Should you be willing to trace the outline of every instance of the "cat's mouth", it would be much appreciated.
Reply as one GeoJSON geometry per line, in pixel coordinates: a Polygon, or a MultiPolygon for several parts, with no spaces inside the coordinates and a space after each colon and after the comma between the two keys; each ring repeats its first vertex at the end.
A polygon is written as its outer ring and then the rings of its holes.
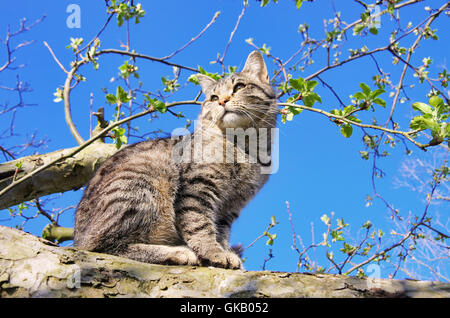
{"type": "Polygon", "coordinates": [[[241,112],[236,110],[230,109],[225,109],[225,110],[222,117],[226,115],[227,114],[242,114],[241,112]]]}
{"type": "Polygon", "coordinates": [[[229,113],[237,114],[238,115],[243,115],[243,112],[237,108],[230,106],[226,105],[224,108],[224,112],[222,116],[222,117],[229,113]]]}
{"type": "Polygon", "coordinates": [[[225,128],[236,128],[243,127],[248,125],[248,118],[240,111],[236,109],[234,109],[230,107],[225,107],[222,115],[220,121],[221,122],[221,126],[225,128]]]}

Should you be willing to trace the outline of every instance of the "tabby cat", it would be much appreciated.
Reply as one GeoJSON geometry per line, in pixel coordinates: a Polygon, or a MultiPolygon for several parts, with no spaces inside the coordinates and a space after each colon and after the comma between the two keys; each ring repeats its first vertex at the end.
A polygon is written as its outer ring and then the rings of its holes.
{"type": "MultiPolygon", "coordinates": [[[[242,209],[268,180],[268,174],[261,171],[272,162],[259,160],[243,162],[225,161],[226,151],[218,151],[222,156],[223,161],[176,160],[174,155],[183,141],[183,137],[152,140],[133,144],[116,153],[99,168],[87,186],[76,211],[75,222],[75,246],[82,249],[113,254],[148,263],[211,266],[236,269],[243,267],[239,254],[229,246],[230,227],[242,209]]],[[[249,153],[249,140],[240,146],[224,132],[234,128],[253,128],[258,136],[260,131],[275,128],[277,112],[275,93],[269,82],[268,72],[262,56],[257,50],[249,55],[242,71],[216,81],[206,75],[196,74],[205,97],[193,137],[202,134],[201,146],[220,150],[231,143],[236,151],[249,153]]],[[[265,146],[270,155],[272,142],[270,135],[265,146]]],[[[185,151],[193,153],[194,146],[185,151]]]]}

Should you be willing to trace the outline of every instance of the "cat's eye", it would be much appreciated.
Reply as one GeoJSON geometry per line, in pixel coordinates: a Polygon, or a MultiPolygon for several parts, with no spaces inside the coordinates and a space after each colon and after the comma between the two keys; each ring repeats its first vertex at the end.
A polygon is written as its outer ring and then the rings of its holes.
{"type": "Polygon", "coordinates": [[[220,98],[216,95],[211,95],[210,100],[212,101],[216,101],[220,98]]]}
{"type": "Polygon", "coordinates": [[[245,87],[245,84],[241,83],[237,83],[234,87],[233,89],[233,93],[235,93],[239,90],[245,87]]]}

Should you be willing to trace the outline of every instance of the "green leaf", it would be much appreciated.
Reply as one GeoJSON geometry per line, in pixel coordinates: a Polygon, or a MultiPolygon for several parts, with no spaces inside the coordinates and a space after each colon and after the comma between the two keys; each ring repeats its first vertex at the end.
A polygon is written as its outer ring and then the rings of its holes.
{"type": "Polygon", "coordinates": [[[367,99],[367,95],[366,97],[362,92],[357,92],[352,96],[358,100],[365,100],[367,99]]]}
{"type": "Polygon", "coordinates": [[[334,110],[330,110],[330,113],[334,115],[340,116],[344,115],[342,113],[342,110],[338,109],[332,109],[334,110]]]}
{"type": "Polygon", "coordinates": [[[272,246],[277,236],[277,234],[270,234],[269,232],[265,232],[264,235],[268,237],[268,239],[266,243],[266,245],[270,245],[272,246]]]}
{"type": "Polygon", "coordinates": [[[371,93],[371,89],[370,88],[367,84],[363,83],[360,83],[360,86],[364,94],[368,97],[369,97],[371,93]]]}
{"type": "Polygon", "coordinates": [[[354,106],[353,105],[349,105],[345,107],[343,111],[343,115],[345,115],[349,113],[354,110],[354,106]]]}
{"type": "Polygon", "coordinates": [[[276,225],[277,224],[279,223],[276,221],[274,214],[272,217],[271,215],[271,221],[270,226],[272,227],[276,225]]]}
{"type": "Polygon", "coordinates": [[[52,100],[56,103],[63,101],[63,90],[61,88],[57,88],[55,93],[52,94],[56,97],[52,100]]]}
{"type": "Polygon", "coordinates": [[[210,73],[206,71],[200,66],[198,66],[199,71],[200,73],[208,76],[214,79],[214,80],[218,80],[222,78],[221,76],[216,73],[210,73]]]}
{"type": "Polygon", "coordinates": [[[362,228],[370,229],[372,226],[372,224],[369,220],[365,222],[362,226],[362,228]]]}
{"type": "Polygon", "coordinates": [[[18,161],[15,165],[17,169],[21,169],[23,165],[23,161],[18,161]]]}
{"type": "Polygon", "coordinates": [[[360,24],[356,24],[353,29],[354,34],[356,35],[361,33],[361,31],[365,28],[365,24],[361,23],[360,24]]]}
{"type": "Polygon", "coordinates": [[[379,105],[383,107],[387,106],[386,105],[386,102],[383,100],[379,98],[375,98],[373,101],[374,103],[379,105]]]}
{"type": "Polygon", "coordinates": [[[442,99],[435,95],[431,97],[430,97],[429,101],[428,101],[430,105],[436,108],[440,106],[444,103],[442,99]]]}
{"type": "Polygon", "coordinates": [[[296,7],[298,11],[300,9],[302,5],[304,0],[296,0],[296,7]]]}
{"type": "Polygon", "coordinates": [[[354,122],[361,123],[361,120],[358,118],[352,115],[348,116],[346,116],[347,119],[352,121],[354,122]]]}
{"type": "Polygon", "coordinates": [[[412,104],[412,108],[415,110],[417,110],[424,114],[432,114],[433,111],[431,107],[428,105],[424,103],[420,102],[416,102],[412,104]]]}
{"type": "Polygon", "coordinates": [[[112,104],[116,104],[117,103],[117,99],[115,95],[111,94],[107,94],[106,97],[107,102],[112,104]]]}
{"type": "Polygon", "coordinates": [[[357,248],[356,247],[351,245],[346,242],[344,242],[344,248],[340,249],[340,251],[343,251],[341,252],[348,254],[346,255],[350,255],[353,254],[356,250],[357,248]]]}
{"type": "Polygon", "coordinates": [[[162,102],[155,98],[153,99],[146,95],[146,97],[152,107],[156,110],[161,113],[165,113],[167,111],[167,107],[165,103],[162,102]]]}
{"type": "Polygon", "coordinates": [[[316,81],[310,80],[312,81],[307,81],[306,84],[306,88],[311,91],[318,85],[318,82],[316,81]]]}
{"type": "Polygon", "coordinates": [[[395,7],[395,3],[393,2],[389,2],[388,7],[388,13],[392,15],[394,12],[395,7]]]}
{"type": "Polygon", "coordinates": [[[379,34],[378,33],[378,28],[376,27],[371,27],[369,30],[369,32],[375,35],[379,34]]]}
{"type": "Polygon", "coordinates": [[[325,213],[320,219],[324,224],[328,226],[330,223],[330,219],[325,213]]]}
{"type": "Polygon", "coordinates": [[[286,106],[282,111],[282,122],[285,123],[287,122],[285,121],[292,121],[294,116],[300,114],[302,111],[302,109],[292,106],[286,106]]]}
{"type": "Polygon", "coordinates": [[[121,86],[118,86],[116,90],[116,96],[117,100],[123,103],[126,103],[130,101],[130,99],[127,94],[121,86]]]}
{"type": "Polygon", "coordinates": [[[195,84],[195,85],[199,85],[199,81],[195,74],[191,74],[193,75],[190,75],[188,79],[187,80],[187,81],[195,84]]]}
{"type": "Polygon", "coordinates": [[[342,219],[337,219],[337,223],[338,227],[344,228],[348,226],[348,224],[344,222],[345,221],[341,218],[342,219]]]}
{"type": "Polygon", "coordinates": [[[120,15],[118,15],[117,22],[119,27],[123,25],[123,17],[120,15]]]}
{"type": "Polygon", "coordinates": [[[317,94],[313,92],[309,92],[311,93],[307,93],[302,99],[303,102],[305,106],[312,107],[316,101],[320,102],[321,104],[321,97],[317,94]]]}
{"type": "Polygon", "coordinates": [[[361,120],[358,118],[352,115],[348,116],[346,116],[346,118],[352,121],[359,123],[361,123],[361,120]]]}
{"type": "Polygon", "coordinates": [[[332,230],[330,234],[331,234],[332,240],[332,242],[340,241],[344,241],[346,239],[341,235],[342,233],[342,231],[340,231],[332,230]]]}
{"type": "Polygon", "coordinates": [[[126,79],[132,74],[136,77],[138,77],[138,74],[136,73],[138,69],[138,67],[134,65],[130,64],[128,64],[128,61],[125,61],[124,64],[119,67],[119,69],[123,78],[126,79]]]}
{"type": "Polygon", "coordinates": [[[113,134],[114,132],[114,137],[116,148],[119,149],[121,148],[122,144],[126,144],[127,142],[127,138],[125,135],[125,129],[119,126],[112,129],[113,134]]]}
{"type": "Polygon", "coordinates": [[[416,116],[411,120],[410,124],[410,128],[415,130],[416,129],[420,129],[422,130],[429,129],[436,133],[440,133],[440,125],[435,121],[431,118],[427,118],[424,116],[416,116]]]}
{"type": "Polygon", "coordinates": [[[363,22],[367,22],[369,17],[370,17],[370,11],[366,11],[362,13],[361,13],[360,17],[363,22]]]}
{"type": "Polygon", "coordinates": [[[70,38],[71,42],[68,46],[66,46],[67,49],[72,48],[73,52],[77,52],[79,45],[80,47],[83,42],[83,38],[72,38],[72,37],[70,38]]]}
{"type": "Polygon", "coordinates": [[[385,90],[383,89],[377,89],[373,91],[372,91],[369,97],[372,99],[378,98],[377,97],[385,92],[385,90]]]}
{"type": "Polygon", "coordinates": [[[163,90],[165,92],[173,92],[177,91],[180,84],[178,83],[176,78],[172,80],[168,79],[164,78],[166,77],[161,77],[161,80],[164,86],[165,86],[163,90]]]}
{"type": "Polygon", "coordinates": [[[288,105],[289,112],[293,114],[293,115],[297,115],[301,113],[302,111],[302,109],[297,107],[289,106],[288,105]]]}
{"type": "Polygon", "coordinates": [[[435,109],[438,117],[443,121],[447,120],[450,116],[450,106],[443,103],[438,105],[437,105],[435,109]]]}
{"type": "Polygon", "coordinates": [[[301,92],[305,91],[307,87],[305,82],[302,77],[297,79],[290,79],[289,82],[293,88],[300,92],[301,92]]]}
{"type": "Polygon", "coordinates": [[[366,151],[360,151],[361,158],[365,160],[369,160],[369,153],[366,151]]]}
{"type": "Polygon", "coordinates": [[[353,131],[353,128],[351,124],[345,123],[341,125],[341,133],[344,137],[348,138],[352,135],[353,131]]]}

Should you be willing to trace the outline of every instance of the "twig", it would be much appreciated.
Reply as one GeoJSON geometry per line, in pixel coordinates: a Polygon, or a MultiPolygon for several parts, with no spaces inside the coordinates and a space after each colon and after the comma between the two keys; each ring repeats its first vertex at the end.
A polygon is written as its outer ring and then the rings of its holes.
{"type": "Polygon", "coordinates": [[[41,214],[47,218],[52,224],[57,225],[57,223],[50,214],[47,213],[42,207],[40,203],[39,198],[36,198],[34,201],[39,212],[39,214],[41,214]]]}
{"type": "Polygon", "coordinates": [[[390,48],[390,43],[389,45],[382,47],[380,47],[370,51],[361,53],[350,57],[347,59],[331,65],[328,65],[319,70],[312,74],[304,78],[305,81],[308,81],[316,77],[322,73],[329,70],[343,65],[349,62],[365,56],[366,56],[379,52],[387,50],[390,48]]]}
{"type": "Polygon", "coordinates": [[[430,193],[427,197],[427,203],[423,214],[419,221],[413,225],[409,231],[403,237],[400,241],[381,251],[376,253],[362,262],[354,266],[344,273],[344,275],[348,275],[355,270],[371,262],[375,259],[385,254],[395,248],[402,245],[405,241],[411,237],[419,226],[425,224],[424,221],[427,215],[428,209],[430,205],[433,195],[437,187],[438,183],[434,182],[430,193]]]}
{"type": "Polygon", "coordinates": [[[172,57],[180,52],[186,48],[191,44],[194,42],[203,35],[206,31],[208,29],[213,25],[219,16],[221,12],[219,11],[217,11],[214,15],[210,22],[206,25],[204,29],[195,37],[191,38],[191,40],[178,49],[172,53],[166,56],[161,58],[161,60],[164,60],[172,58],[172,57]]]}
{"type": "MultiPolygon", "coordinates": [[[[402,7],[418,3],[424,1],[422,0],[411,0],[395,5],[394,8],[396,10],[402,8],[402,7]]],[[[362,22],[362,19],[360,19],[348,24],[344,29],[343,27],[343,32],[345,32],[356,25],[362,22]]],[[[376,14],[372,15],[373,20],[374,19],[388,13],[388,10],[386,9],[376,14]]]]}
{"type": "Polygon", "coordinates": [[[82,64],[88,63],[88,59],[86,58],[79,62],[75,62],[70,72],[69,71],[64,85],[63,94],[64,105],[65,115],[65,119],[73,136],[79,145],[83,144],[84,140],[79,133],[72,119],[71,113],[70,100],[71,82],[75,73],[82,64]]]}
{"type": "Polygon", "coordinates": [[[318,76],[317,75],[317,80],[318,78],[320,82],[330,90],[339,102],[342,107],[344,107],[346,106],[335,91],[332,87],[318,76]]]}
{"type": "Polygon", "coordinates": [[[44,44],[48,49],[54,59],[62,70],[67,74],[69,73],[64,67],[61,63],[57,58],[53,51],[46,41],[43,41],[44,44]]]}
{"type": "Polygon", "coordinates": [[[227,44],[223,53],[222,54],[221,58],[217,61],[222,65],[222,68],[224,68],[223,63],[225,57],[230,46],[235,33],[237,30],[241,20],[244,14],[247,7],[247,6],[248,5],[244,4],[243,8],[237,20],[234,28],[231,33],[227,44]]]}
{"type": "Polygon", "coordinates": [[[267,258],[264,258],[264,261],[262,267],[263,272],[266,268],[266,266],[267,262],[268,262],[273,258],[274,258],[273,252],[272,249],[269,249],[269,253],[267,258]]]}
{"type": "Polygon", "coordinates": [[[92,136],[93,122],[92,124],[93,107],[93,94],[91,91],[90,96],[90,102],[89,104],[90,108],[89,125],[90,123],[89,132],[90,132],[89,134],[89,138],[93,137],[92,136]]]}
{"type": "MultiPolygon", "coordinates": [[[[409,49],[408,54],[405,61],[402,59],[402,62],[405,64],[401,73],[398,85],[397,84],[396,90],[388,119],[386,121],[385,125],[386,127],[391,120],[397,103],[401,88],[402,88],[405,75],[408,67],[410,63],[411,58],[414,52],[422,38],[424,33],[419,31],[419,35],[409,49]]],[[[433,21],[438,17],[440,13],[444,11],[450,4],[448,2],[441,6],[437,12],[430,16],[428,22],[425,24],[424,29],[430,26],[433,21]]],[[[392,51],[391,47],[389,47],[389,51],[395,55],[396,57],[401,59],[396,53],[392,51]]],[[[416,71],[414,67],[412,68],[416,71]]],[[[432,87],[434,86],[430,83],[432,87]]],[[[413,28],[415,29],[419,27],[413,28]]]]}
{"type": "Polygon", "coordinates": [[[11,67],[11,64],[17,59],[11,55],[17,51],[17,50],[26,46],[34,42],[35,41],[26,41],[19,44],[16,48],[12,49],[10,47],[10,40],[14,37],[24,32],[28,31],[36,25],[44,20],[47,17],[44,15],[29,26],[25,26],[26,20],[25,18],[20,21],[20,28],[15,32],[10,32],[10,27],[8,26],[7,34],[5,40],[0,40],[6,46],[7,52],[6,51],[7,57],[7,61],[0,68],[0,72],[1,72],[8,68],[12,69],[16,69],[22,67],[22,65],[17,67],[11,67]]]}
{"type": "Polygon", "coordinates": [[[181,65],[176,64],[157,58],[142,54],[114,49],[106,49],[95,52],[92,57],[85,56],[81,61],[75,62],[74,63],[71,70],[69,71],[65,82],[63,91],[63,95],[65,114],[65,118],[71,132],[78,144],[80,145],[84,143],[84,140],[79,133],[72,119],[71,113],[70,96],[70,92],[73,87],[70,86],[75,73],[81,66],[90,62],[92,58],[94,58],[103,54],[113,54],[126,55],[135,58],[140,58],[158,62],[168,65],[173,66],[195,72],[197,72],[197,69],[181,65]]]}
{"type": "Polygon", "coordinates": [[[386,132],[393,134],[400,135],[406,138],[413,143],[418,147],[425,151],[427,150],[425,149],[431,145],[429,144],[423,144],[418,142],[414,140],[411,136],[417,133],[417,130],[407,132],[398,130],[390,129],[385,127],[374,125],[360,123],[350,120],[343,116],[335,115],[320,109],[289,103],[278,103],[278,105],[283,106],[287,106],[294,107],[322,114],[330,118],[338,119],[340,121],[357,126],[363,128],[374,129],[386,132]]]}
{"type": "Polygon", "coordinates": [[[295,230],[292,219],[292,214],[290,210],[290,206],[289,201],[286,201],[286,207],[287,209],[289,222],[291,227],[292,233],[293,239],[292,237],[293,242],[292,246],[298,253],[299,251],[299,250],[296,244],[296,235],[295,230]]]}
{"type": "MultiPolygon", "coordinates": [[[[110,130],[127,122],[146,115],[154,112],[154,109],[149,109],[142,112],[115,122],[99,132],[98,134],[86,141],[81,144],[75,149],[65,155],[55,159],[47,164],[41,166],[37,169],[30,173],[24,176],[18,180],[12,183],[0,191],[0,197],[7,194],[11,189],[25,181],[44,170],[60,161],[71,157],[78,153],[98,139],[104,137],[110,130]]],[[[167,108],[172,107],[180,105],[193,104],[201,104],[200,102],[194,101],[183,101],[179,102],[174,102],[166,105],[167,108]]]]}
{"type": "Polygon", "coordinates": [[[77,51],[75,54],[77,55],[82,52],[92,44],[101,34],[106,28],[110,21],[113,17],[115,14],[115,12],[112,12],[108,18],[103,26],[94,38],[92,38],[90,42],[85,46],[77,51]]]}
{"type": "Polygon", "coordinates": [[[162,63],[170,66],[174,66],[179,68],[194,72],[198,72],[198,69],[173,63],[167,61],[163,59],[150,56],[138,53],[133,52],[129,52],[115,49],[106,49],[98,51],[94,55],[94,57],[104,54],[116,54],[125,55],[136,58],[140,58],[149,60],[162,63]]]}

